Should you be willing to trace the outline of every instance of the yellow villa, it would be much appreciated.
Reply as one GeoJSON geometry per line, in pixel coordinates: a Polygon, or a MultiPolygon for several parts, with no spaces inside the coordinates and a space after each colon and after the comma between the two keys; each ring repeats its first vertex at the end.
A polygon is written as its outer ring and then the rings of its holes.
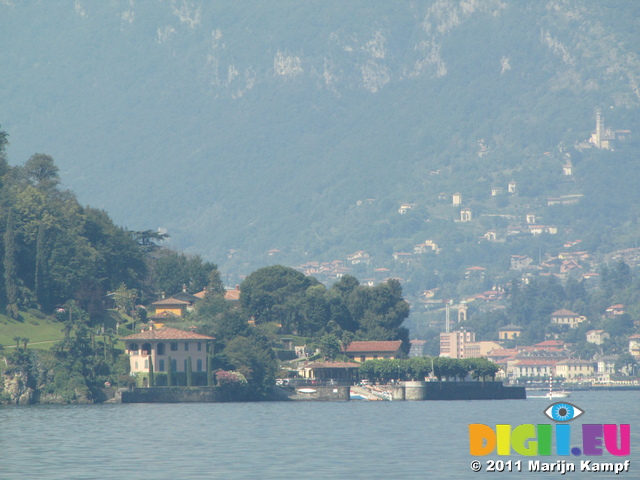
{"type": "Polygon", "coordinates": [[[149,373],[151,363],[155,372],[168,372],[168,361],[171,356],[173,372],[186,372],[188,367],[188,358],[191,357],[193,372],[206,372],[207,355],[210,349],[209,345],[214,338],[208,336],[164,326],[159,328],[151,324],[146,327],[139,333],[120,338],[125,342],[125,348],[130,360],[130,371],[132,375],[139,373],[149,373]]]}

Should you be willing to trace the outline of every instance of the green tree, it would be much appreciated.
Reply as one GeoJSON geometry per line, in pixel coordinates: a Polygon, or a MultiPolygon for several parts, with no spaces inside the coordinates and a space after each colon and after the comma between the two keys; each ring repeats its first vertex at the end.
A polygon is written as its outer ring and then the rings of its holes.
{"type": "Polygon", "coordinates": [[[316,279],[306,276],[297,270],[279,265],[260,268],[248,276],[240,286],[240,301],[241,305],[248,315],[255,317],[256,323],[263,323],[280,320],[278,313],[282,313],[282,308],[278,310],[277,306],[285,307],[288,305],[292,306],[303,300],[308,288],[319,284],[316,279]]]}
{"type": "Polygon", "coordinates": [[[17,260],[15,226],[13,217],[13,213],[10,209],[7,216],[7,224],[4,237],[4,260],[3,264],[4,268],[5,289],[7,297],[7,313],[13,318],[18,318],[19,313],[18,308],[19,295],[18,290],[17,260]]]}
{"type": "Polygon", "coordinates": [[[149,387],[155,387],[155,378],[153,362],[151,358],[150,357],[149,364],[149,387]]]}
{"type": "Polygon", "coordinates": [[[322,352],[324,358],[328,360],[333,360],[340,352],[340,341],[338,337],[334,334],[325,334],[320,338],[319,343],[320,348],[322,352]]]}
{"type": "Polygon", "coordinates": [[[171,356],[168,356],[167,363],[168,366],[167,371],[167,386],[169,387],[173,386],[173,361],[171,356]]]}
{"type": "Polygon", "coordinates": [[[187,367],[186,378],[187,386],[189,387],[193,386],[193,381],[192,362],[192,358],[190,355],[187,359],[187,367]]]}
{"type": "Polygon", "coordinates": [[[25,174],[29,182],[37,188],[45,190],[52,190],[59,184],[60,180],[58,174],[58,167],[55,165],[52,156],[37,153],[30,157],[25,164],[24,169],[25,174]]]}
{"type": "Polygon", "coordinates": [[[267,394],[275,383],[275,376],[278,366],[275,354],[269,345],[268,340],[264,337],[253,335],[249,337],[240,336],[233,339],[228,342],[223,352],[235,369],[243,374],[249,383],[255,390],[257,394],[263,396],[267,394]]]}
{"type": "Polygon", "coordinates": [[[617,359],[614,365],[614,369],[616,372],[620,372],[624,370],[629,374],[632,374],[633,370],[637,364],[637,360],[629,352],[625,352],[620,354],[617,359]]]}

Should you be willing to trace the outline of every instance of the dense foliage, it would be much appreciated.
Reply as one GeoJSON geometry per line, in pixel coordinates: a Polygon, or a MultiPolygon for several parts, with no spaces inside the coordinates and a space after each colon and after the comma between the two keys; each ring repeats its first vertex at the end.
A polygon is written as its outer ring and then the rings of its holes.
{"type": "Polygon", "coordinates": [[[259,269],[247,277],[241,286],[240,303],[249,315],[253,316],[258,324],[273,321],[279,321],[283,332],[307,336],[317,336],[331,333],[343,337],[346,333],[349,339],[370,340],[403,340],[407,348],[408,332],[402,325],[409,313],[409,306],[402,296],[402,288],[397,280],[392,279],[374,286],[360,285],[356,277],[345,275],[328,289],[312,277],[307,277],[292,268],[277,265],[259,269]]]}

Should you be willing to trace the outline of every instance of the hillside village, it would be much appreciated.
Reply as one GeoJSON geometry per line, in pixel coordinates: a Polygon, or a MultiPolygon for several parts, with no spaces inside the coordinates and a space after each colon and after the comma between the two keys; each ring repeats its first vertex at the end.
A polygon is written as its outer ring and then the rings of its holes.
{"type": "MultiPolygon", "coordinates": [[[[555,254],[540,249],[537,256],[524,253],[510,255],[507,271],[496,270],[495,265],[469,265],[458,272],[459,281],[481,288],[473,292],[436,287],[408,293],[406,297],[410,303],[413,315],[425,312],[423,327],[440,332],[438,354],[443,357],[460,358],[486,357],[499,363],[505,378],[512,380],[522,377],[539,377],[551,374],[567,378],[602,382],[610,381],[615,372],[629,374],[634,371],[630,364],[614,367],[620,354],[606,355],[602,348],[587,359],[576,357],[575,342],[564,342],[567,329],[576,329],[586,323],[595,325],[599,321],[561,307],[549,316],[549,325],[560,327],[553,333],[547,333],[544,341],[529,345],[518,345],[518,338],[523,329],[514,322],[499,328],[495,339],[476,339],[476,332],[464,330],[470,316],[505,310],[509,301],[509,290],[514,280],[525,286],[536,279],[554,277],[565,283],[569,279],[580,282],[588,291],[598,287],[601,267],[621,262],[633,269],[640,266],[640,248],[628,248],[603,255],[588,251],[566,226],[546,223],[533,206],[560,207],[576,205],[586,194],[571,189],[576,188],[571,180],[576,171],[567,148],[559,148],[557,175],[563,178],[565,191],[558,195],[524,203],[518,200],[518,184],[514,179],[503,185],[493,185],[487,193],[488,200],[504,199],[498,204],[503,206],[490,211],[485,204],[477,207],[482,213],[475,215],[477,199],[466,204],[464,192],[442,193],[433,201],[439,213],[448,212],[449,220],[470,231],[477,232],[476,243],[518,244],[519,239],[544,238],[556,245],[555,254]],[[482,230],[480,219],[499,218],[504,227],[482,230]]],[[[366,275],[360,283],[372,286],[392,278],[398,279],[405,286],[411,271],[423,267],[425,258],[433,259],[452,246],[428,237],[411,250],[394,252],[385,260],[363,250],[356,251],[343,258],[327,262],[309,261],[293,267],[328,284],[352,274],[366,275]]],[[[628,130],[616,130],[606,127],[599,109],[596,113],[596,127],[588,140],[575,144],[577,150],[589,149],[612,150],[631,135],[628,130]]],[[[610,335],[600,327],[585,331],[582,341],[600,347],[610,335]]],[[[417,203],[405,202],[398,205],[397,216],[411,215],[423,208],[417,203]]],[[[628,314],[623,304],[615,304],[601,312],[603,319],[628,314]]],[[[638,336],[634,334],[627,338],[627,350],[634,360],[640,355],[637,345],[638,336]]],[[[412,352],[421,351],[427,340],[419,340],[422,330],[412,331],[412,352]]],[[[484,141],[479,141],[477,154],[480,158],[492,154],[484,141]]],[[[285,254],[276,248],[266,253],[274,263],[285,254]]],[[[359,207],[374,204],[375,198],[357,202],[359,207]]],[[[441,171],[432,171],[430,175],[439,175],[441,171]]]]}

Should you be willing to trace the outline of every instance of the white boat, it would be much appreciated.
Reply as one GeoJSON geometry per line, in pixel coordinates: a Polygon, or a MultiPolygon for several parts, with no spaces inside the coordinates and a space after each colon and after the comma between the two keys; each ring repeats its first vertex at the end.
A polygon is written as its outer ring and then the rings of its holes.
{"type": "Polygon", "coordinates": [[[298,393],[309,394],[315,393],[318,392],[314,389],[308,388],[302,388],[297,390],[298,393]]]}
{"type": "Polygon", "coordinates": [[[570,396],[570,392],[567,392],[563,390],[564,391],[551,391],[546,394],[545,397],[550,399],[555,398],[565,398],[570,396]]]}
{"type": "Polygon", "coordinates": [[[553,391],[553,378],[550,374],[549,381],[549,391],[545,396],[545,398],[551,399],[556,398],[565,398],[570,396],[570,392],[567,392],[563,390],[561,391],[553,391]]]}

